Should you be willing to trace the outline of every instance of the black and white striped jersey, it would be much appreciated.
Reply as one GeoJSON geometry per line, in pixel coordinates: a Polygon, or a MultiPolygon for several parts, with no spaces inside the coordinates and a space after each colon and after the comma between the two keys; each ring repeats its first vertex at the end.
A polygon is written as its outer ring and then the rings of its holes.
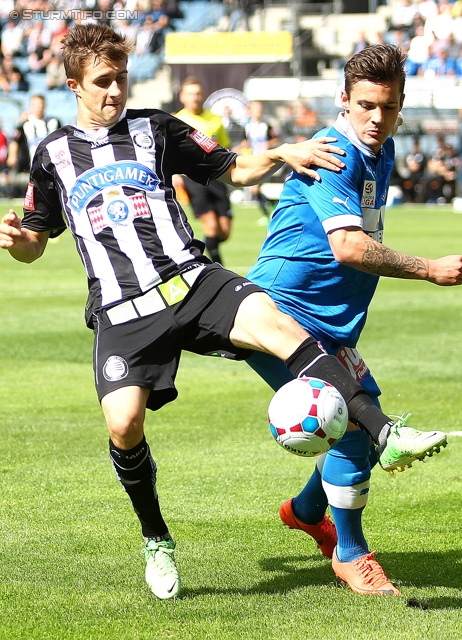
{"type": "Polygon", "coordinates": [[[171,176],[176,173],[189,175],[195,181],[205,184],[224,173],[235,160],[236,155],[169,114],[158,110],[126,110],[116,125],[93,132],[83,131],[71,126],[66,126],[49,135],[38,147],[31,171],[31,179],[25,198],[23,226],[34,231],[51,231],[52,237],[60,234],[67,226],[73,235],[88,277],[89,293],[87,321],[94,311],[134,297],[169,279],[184,269],[188,262],[209,262],[203,255],[203,244],[195,239],[185,214],[176,199],[171,176]]]}

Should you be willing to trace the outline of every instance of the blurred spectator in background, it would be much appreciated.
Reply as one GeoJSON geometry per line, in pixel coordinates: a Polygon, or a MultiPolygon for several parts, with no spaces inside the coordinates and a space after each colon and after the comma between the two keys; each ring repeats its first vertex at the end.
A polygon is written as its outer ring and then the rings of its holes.
{"type": "Polygon", "coordinates": [[[1,31],[1,53],[3,57],[8,56],[23,55],[24,28],[21,23],[16,24],[14,20],[8,20],[1,31]]]}
{"type": "Polygon", "coordinates": [[[418,14],[424,22],[428,19],[436,18],[439,12],[438,3],[434,0],[418,0],[417,2],[418,14]]]}
{"type": "Polygon", "coordinates": [[[6,162],[8,150],[8,140],[6,135],[3,129],[3,124],[0,119],[0,197],[9,197],[11,192],[9,179],[8,170],[6,166],[6,162]]]}
{"type": "Polygon", "coordinates": [[[453,17],[454,18],[458,18],[462,17],[462,0],[455,0],[455,1],[452,6],[451,13],[453,17]]]}
{"type": "Polygon", "coordinates": [[[228,7],[229,19],[228,31],[235,31],[241,24],[245,31],[250,31],[250,17],[252,13],[252,0],[224,0],[228,7]]]}
{"type": "Polygon", "coordinates": [[[443,204],[451,202],[455,196],[457,175],[460,164],[456,151],[452,145],[447,142],[444,135],[437,136],[437,146],[433,153],[432,157],[428,160],[422,183],[424,188],[423,197],[423,202],[443,204]]]}
{"type": "Polygon", "coordinates": [[[6,166],[6,162],[8,150],[8,140],[6,135],[3,129],[3,123],[0,119],[0,172],[4,171],[6,166]]]}
{"type": "Polygon", "coordinates": [[[139,27],[135,21],[131,21],[127,19],[117,19],[113,25],[114,29],[119,33],[123,34],[131,43],[135,44],[139,27]]]}
{"type": "Polygon", "coordinates": [[[60,56],[56,55],[53,55],[50,60],[46,68],[46,85],[48,90],[61,89],[66,89],[67,86],[66,83],[67,78],[63,62],[60,56]]]}
{"type": "Polygon", "coordinates": [[[435,55],[439,50],[444,49],[447,53],[448,58],[456,59],[459,55],[460,45],[456,40],[454,35],[451,31],[447,38],[433,41],[432,50],[435,55]]]}
{"type": "Polygon", "coordinates": [[[390,21],[390,30],[400,30],[409,31],[413,25],[415,16],[418,14],[418,7],[417,3],[410,0],[401,0],[395,3],[394,3],[390,21]]]}
{"type": "Polygon", "coordinates": [[[401,172],[402,179],[401,186],[403,193],[403,198],[404,202],[424,202],[424,188],[422,182],[426,166],[427,160],[426,156],[422,153],[419,138],[414,138],[411,153],[406,155],[405,161],[405,165],[401,172]]]}
{"type": "Polygon", "coordinates": [[[398,47],[404,52],[406,53],[409,51],[410,43],[410,37],[407,31],[400,30],[396,30],[388,33],[386,39],[388,43],[398,47]]]}
{"type": "Polygon", "coordinates": [[[45,72],[47,63],[49,62],[51,56],[50,49],[53,33],[47,28],[45,28],[45,22],[42,20],[36,20],[32,25],[30,29],[26,31],[26,36],[27,42],[26,49],[29,60],[29,67],[32,72],[45,72]]]}
{"type": "Polygon", "coordinates": [[[294,121],[297,126],[302,128],[305,127],[312,127],[317,125],[317,114],[311,107],[308,103],[300,100],[295,102],[294,117],[294,121]]]}
{"type": "Polygon", "coordinates": [[[31,163],[37,147],[40,142],[50,133],[62,126],[57,118],[49,118],[45,116],[45,98],[40,95],[34,95],[30,97],[29,108],[29,112],[25,121],[18,126],[14,133],[8,149],[7,165],[12,172],[29,174],[31,163]]]}
{"type": "Polygon", "coordinates": [[[428,160],[422,183],[424,188],[423,197],[423,201],[429,203],[434,203],[443,204],[450,201],[451,182],[455,180],[455,176],[448,172],[443,162],[439,156],[434,156],[428,160]]]}
{"type": "Polygon", "coordinates": [[[360,34],[359,40],[358,40],[353,48],[352,55],[353,55],[359,52],[365,48],[370,45],[370,43],[367,38],[367,35],[365,31],[361,31],[360,34]]]}
{"type": "Polygon", "coordinates": [[[410,41],[407,63],[406,62],[407,74],[411,76],[418,75],[422,75],[424,67],[431,56],[431,46],[435,38],[431,35],[425,35],[423,27],[418,27],[416,34],[410,41]]]}
{"type": "Polygon", "coordinates": [[[185,17],[183,12],[178,5],[177,0],[164,0],[164,10],[170,20],[170,25],[174,31],[175,29],[175,19],[181,19],[185,17]]]}
{"type": "Polygon", "coordinates": [[[29,87],[29,84],[21,71],[14,63],[13,57],[8,54],[3,57],[3,60],[0,66],[0,90],[6,93],[12,91],[28,91],[29,87]]]}
{"type": "MultiPolygon", "coordinates": [[[[244,127],[245,132],[245,136],[248,141],[252,153],[259,153],[277,145],[280,141],[276,132],[272,126],[263,116],[264,110],[262,101],[252,101],[248,107],[249,118],[244,127]]],[[[267,197],[263,194],[259,184],[249,188],[253,197],[258,203],[263,214],[259,220],[259,224],[265,225],[269,222],[273,207],[267,197]]]]}
{"type": "Polygon", "coordinates": [[[170,24],[170,19],[163,8],[162,0],[153,0],[153,11],[147,14],[142,25],[137,34],[135,44],[135,55],[143,55],[147,53],[157,53],[164,45],[166,33],[172,30],[170,24]]]}
{"type": "Polygon", "coordinates": [[[438,7],[438,11],[437,16],[424,18],[425,20],[425,34],[433,34],[434,38],[445,41],[448,38],[453,29],[452,5],[446,0],[439,0],[438,7]]]}
{"type": "Polygon", "coordinates": [[[231,142],[231,149],[235,149],[242,143],[245,137],[245,131],[243,127],[233,118],[231,107],[228,105],[224,105],[221,120],[222,118],[222,123],[227,132],[231,142]]]}
{"type": "Polygon", "coordinates": [[[448,51],[444,48],[439,48],[436,53],[431,56],[422,66],[423,71],[426,76],[430,74],[433,76],[452,76],[456,74],[456,60],[452,58],[448,57],[448,51]]]}

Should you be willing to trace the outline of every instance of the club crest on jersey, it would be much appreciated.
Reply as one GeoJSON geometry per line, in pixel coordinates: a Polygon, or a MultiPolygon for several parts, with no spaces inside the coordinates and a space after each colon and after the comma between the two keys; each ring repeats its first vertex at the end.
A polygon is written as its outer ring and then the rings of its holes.
{"type": "Polygon", "coordinates": [[[190,136],[203,150],[209,153],[216,147],[218,143],[210,138],[205,134],[195,130],[190,136]]]}
{"type": "Polygon", "coordinates": [[[154,192],[159,182],[158,177],[145,165],[135,161],[121,161],[115,163],[93,168],[85,172],[78,177],[69,194],[69,203],[74,211],[80,214],[92,200],[98,195],[110,188],[127,187],[137,188],[149,192],[154,192]]]}
{"type": "Polygon", "coordinates": [[[366,180],[364,183],[362,196],[361,201],[361,207],[371,207],[375,206],[376,196],[376,182],[371,180],[366,180]]]}
{"type": "Polygon", "coordinates": [[[108,227],[113,228],[130,224],[135,218],[144,217],[150,217],[151,213],[144,194],[140,192],[130,196],[125,195],[121,187],[116,189],[111,187],[103,192],[103,205],[88,209],[88,215],[95,235],[101,232],[103,229],[108,227]]]}
{"type": "Polygon", "coordinates": [[[135,145],[141,148],[146,149],[151,149],[154,145],[154,141],[151,135],[150,135],[145,131],[135,131],[133,134],[133,141],[135,145]]]}

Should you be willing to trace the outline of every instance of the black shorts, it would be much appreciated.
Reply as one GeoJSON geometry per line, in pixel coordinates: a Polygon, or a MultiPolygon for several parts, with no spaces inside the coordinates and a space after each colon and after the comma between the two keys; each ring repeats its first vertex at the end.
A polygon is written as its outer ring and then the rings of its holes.
{"type": "Polygon", "coordinates": [[[254,292],[263,291],[260,287],[245,278],[227,270],[215,263],[204,267],[199,276],[182,301],[148,315],[115,324],[111,321],[111,310],[102,310],[94,316],[94,364],[95,382],[99,400],[112,391],[127,386],[136,386],[151,389],[147,404],[148,409],[156,410],[177,397],[178,393],[174,385],[182,350],[186,350],[203,355],[224,355],[241,361],[250,356],[253,351],[235,348],[228,339],[237,311],[243,299],[254,292]]]}
{"type": "Polygon", "coordinates": [[[183,176],[184,186],[190,200],[194,215],[198,218],[209,211],[213,210],[218,217],[232,217],[231,207],[227,188],[225,184],[215,180],[210,181],[209,186],[204,186],[192,180],[189,177],[183,176]]]}

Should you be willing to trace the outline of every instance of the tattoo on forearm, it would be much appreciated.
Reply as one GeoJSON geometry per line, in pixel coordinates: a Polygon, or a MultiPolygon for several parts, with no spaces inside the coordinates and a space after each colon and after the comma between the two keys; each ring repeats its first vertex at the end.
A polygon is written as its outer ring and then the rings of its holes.
{"type": "Polygon", "coordinates": [[[395,251],[381,245],[372,240],[366,243],[366,249],[362,261],[363,267],[373,273],[378,275],[399,278],[413,278],[418,274],[422,277],[428,276],[428,261],[422,259],[395,251]]]}

